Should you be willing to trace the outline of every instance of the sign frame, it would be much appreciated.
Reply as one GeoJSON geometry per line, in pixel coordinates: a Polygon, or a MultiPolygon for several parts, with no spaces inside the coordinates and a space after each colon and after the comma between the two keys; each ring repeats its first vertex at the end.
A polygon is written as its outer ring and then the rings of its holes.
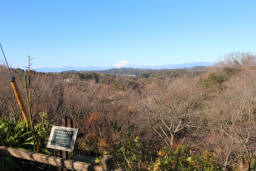
{"type": "Polygon", "coordinates": [[[51,132],[48,140],[47,147],[47,148],[51,148],[53,149],[66,151],[71,152],[74,150],[75,143],[78,131],[78,128],[74,128],[59,126],[52,126],[51,132]],[[54,137],[54,133],[56,130],[67,131],[72,131],[73,133],[71,140],[70,147],[71,148],[61,146],[56,144],[57,145],[53,145],[52,142],[54,137]]]}

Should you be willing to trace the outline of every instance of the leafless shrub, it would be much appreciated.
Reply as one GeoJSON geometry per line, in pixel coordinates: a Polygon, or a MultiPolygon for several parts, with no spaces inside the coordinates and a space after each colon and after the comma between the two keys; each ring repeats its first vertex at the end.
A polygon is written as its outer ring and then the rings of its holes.
{"type": "Polygon", "coordinates": [[[254,95],[256,92],[256,85],[254,81],[256,78],[255,70],[249,69],[244,69],[243,72],[237,75],[225,83],[226,88],[222,93],[217,96],[214,100],[209,103],[212,111],[209,114],[208,118],[211,119],[211,129],[215,131],[216,141],[218,141],[218,144],[214,144],[214,151],[219,152],[225,162],[224,167],[231,163],[238,163],[238,159],[245,156],[249,159],[253,159],[256,145],[254,132],[256,131],[255,116],[256,103],[254,95]],[[218,148],[222,148],[221,150],[217,150],[218,148]]]}
{"type": "Polygon", "coordinates": [[[238,53],[231,53],[227,55],[225,55],[225,57],[224,61],[219,62],[217,65],[220,66],[230,66],[234,67],[243,66],[255,66],[256,64],[256,56],[254,54],[250,53],[242,53],[236,52],[238,53]]]}
{"type": "Polygon", "coordinates": [[[202,100],[203,95],[200,89],[197,85],[197,82],[190,78],[184,78],[173,81],[175,82],[164,81],[158,82],[154,84],[148,86],[146,90],[145,89],[146,98],[139,103],[138,108],[141,108],[140,114],[141,120],[144,120],[144,130],[151,130],[155,132],[168,146],[173,146],[176,140],[181,139],[186,137],[191,130],[196,130],[199,125],[196,121],[200,114],[196,109],[200,104],[202,100]]]}

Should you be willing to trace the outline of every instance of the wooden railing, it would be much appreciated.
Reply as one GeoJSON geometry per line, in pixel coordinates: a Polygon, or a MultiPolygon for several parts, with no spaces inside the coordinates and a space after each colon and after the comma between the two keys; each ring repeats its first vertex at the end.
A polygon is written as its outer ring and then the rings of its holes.
{"type": "Polygon", "coordinates": [[[109,171],[113,169],[112,161],[112,157],[108,155],[104,156],[102,160],[100,165],[95,165],[92,163],[83,162],[71,160],[64,159],[59,157],[51,156],[39,153],[30,152],[25,150],[18,149],[10,147],[0,146],[0,169],[1,171],[3,167],[4,169],[4,157],[7,155],[17,158],[23,159],[36,162],[42,163],[53,166],[72,170],[85,171],[109,171]]]}

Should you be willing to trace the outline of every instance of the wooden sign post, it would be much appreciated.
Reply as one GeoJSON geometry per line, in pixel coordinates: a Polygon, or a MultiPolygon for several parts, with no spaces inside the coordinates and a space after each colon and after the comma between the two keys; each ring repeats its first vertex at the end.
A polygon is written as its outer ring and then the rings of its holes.
{"type": "MultiPolygon", "coordinates": [[[[73,122],[71,118],[65,117],[66,118],[62,118],[62,126],[73,128],[73,122]]],[[[68,152],[66,151],[61,151],[61,157],[65,159],[69,158],[68,157],[68,152]]]]}
{"type": "MultiPolygon", "coordinates": [[[[47,148],[50,148],[60,150],[60,156],[65,159],[69,158],[68,157],[68,152],[72,152],[74,148],[75,142],[77,135],[78,129],[76,128],[72,128],[73,126],[72,120],[70,118],[66,117],[62,119],[62,126],[53,126],[51,132],[47,146],[47,148]]],[[[65,169],[59,169],[65,171],[67,170],[65,169]]]]}

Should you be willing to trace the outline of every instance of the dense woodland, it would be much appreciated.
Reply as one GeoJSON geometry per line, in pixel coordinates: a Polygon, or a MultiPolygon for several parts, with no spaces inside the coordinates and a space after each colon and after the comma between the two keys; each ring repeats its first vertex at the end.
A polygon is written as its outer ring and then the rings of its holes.
{"type": "MultiPolygon", "coordinates": [[[[124,168],[128,170],[235,170],[245,170],[249,167],[255,167],[256,143],[256,56],[248,53],[228,54],[225,59],[211,67],[205,68],[198,67],[189,69],[165,70],[135,70],[129,69],[111,70],[107,73],[101,72],[74,72],[50,73],[40,73],[32,71],[29,74],[30,80],[32,117],[34,124],[53,125],[61,125],[60,118],[67,115],[73,119],[75,127],[79,128],[79,132],[74,153],[83,155],[99,157],[105,154],[111,154],[114,158],[116,167],[124,168]]],[[[0,84],[0,115],[1,119],[17,122],[23,120],[9,83],[9,73],[6,67],[0,66],[1,79],[0,84]]],[[[24,75],[28,72],[20,69],[11,69],[23,94],[25,94],[24,75]]],[[[46,142],[41,142],[42,146],[46,146],[46,142]]]]}

